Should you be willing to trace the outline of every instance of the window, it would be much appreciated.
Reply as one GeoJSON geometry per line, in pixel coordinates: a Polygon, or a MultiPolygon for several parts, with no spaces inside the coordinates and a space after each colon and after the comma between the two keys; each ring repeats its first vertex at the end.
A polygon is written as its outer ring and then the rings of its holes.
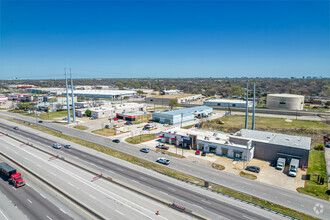
{"type": "Polygon", "coordinates": [[[227,156],[228,154],[228,149],[226,149],[222,148],[222,153],[220,154],[227,156]]]}

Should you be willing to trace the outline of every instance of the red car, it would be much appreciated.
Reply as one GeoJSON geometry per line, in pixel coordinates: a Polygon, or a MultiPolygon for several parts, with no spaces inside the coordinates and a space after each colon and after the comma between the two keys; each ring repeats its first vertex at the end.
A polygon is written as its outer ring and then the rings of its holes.
{"type": "Polygon", "coordinates": [[[195,155],[200,155],[200,150],[196,150],[195,155]]]}

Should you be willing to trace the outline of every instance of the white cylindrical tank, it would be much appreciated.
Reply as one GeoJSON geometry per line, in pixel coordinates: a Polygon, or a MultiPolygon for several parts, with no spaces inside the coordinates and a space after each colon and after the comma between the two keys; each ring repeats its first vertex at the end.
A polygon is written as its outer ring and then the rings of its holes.
{"type": "Polygon", "coordinates": [[[304,96],[300,95],[288,94],[268,94],[267,97],[267,108],[274,109],[279,109],[298,110],[303,110],[304,102],[304,96]]]}

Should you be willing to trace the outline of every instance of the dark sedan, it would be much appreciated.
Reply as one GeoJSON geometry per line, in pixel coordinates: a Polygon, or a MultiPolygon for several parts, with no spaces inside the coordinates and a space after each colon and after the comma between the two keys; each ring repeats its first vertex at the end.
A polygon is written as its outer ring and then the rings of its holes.
{"type": "Polygon", "coordinates": [[[248,166],[247,165],[246,170],[258,173],[260,172],[260,168],[256,166],[248,166]]]}

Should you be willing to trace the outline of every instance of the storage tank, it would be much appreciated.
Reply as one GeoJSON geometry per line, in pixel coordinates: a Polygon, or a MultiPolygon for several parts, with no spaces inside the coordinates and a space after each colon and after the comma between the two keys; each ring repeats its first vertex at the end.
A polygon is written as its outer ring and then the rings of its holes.
{"type": "Polygon", "coordinates": [[[267,108],[274,109],[279,109],[298,110],[303,110],[304,102],[304,96],[300,95],[290,94],[268,94],[267,97],[267,108]]]}

